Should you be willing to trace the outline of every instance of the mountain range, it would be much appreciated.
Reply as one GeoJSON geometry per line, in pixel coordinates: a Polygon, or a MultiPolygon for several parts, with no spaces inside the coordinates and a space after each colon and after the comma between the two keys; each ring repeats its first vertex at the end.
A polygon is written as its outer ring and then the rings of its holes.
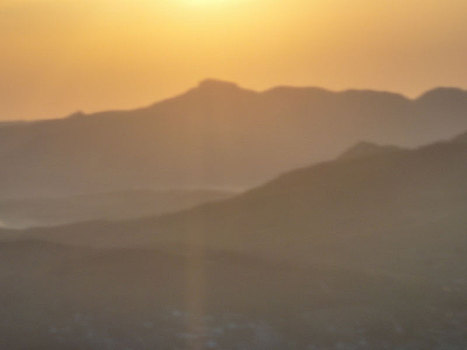
{"type": "Polygon", "coordinates": [[[0,124],[0,219],[15,227],[45,225],[26,229],[0,228],[0,349],[95,350],[195,349],[254,350],[339,349],[440,349],[461,350],[467,343],[467,215],[467,132],[467,92],[457,89],[434,89],[415,99],[385,92],[357,91],[331,92],[323,89],[281,87],[261,92],[243,89],[232,83],[209,80],[179,96],[139,110],[73,115],[65,119],[0,124]]]}
{"type": "Polygon", "coordinates": [[[412,149],[405,149],[367,144],[351,148],[344,156],[289,172],[237,196],[175,213],[119,222],[97,221],[56,227],[0,231],[0,278],[3,286],[0,298],[4,311],[0,330],[3,346],[12,349],[30,348],[47,349],[133,349],[162,348],[236,349],[250,346],[255,349],[462,349],[466,341],[467,243],[467,133],[450,140],[412,149]]]}
{"type": "Polygon", "coordinates": [[[280,174],[295,168],[334,158],[352,145],[362,140],[405,147],[413,147],[451,137],[467,128],[467,91],[453,88],[438,88],[430,91],[413,100],[394,93],[360,90],[334,92],[318,88],[278,87],[261,92],[244,89],[232,83],[207,79],[194,88],[176,97],[140,109],[86,114],[78,112],[67,118],[20,123],[5,123],[0,128],[0,198],[42,197],[123,191],[135,188],[145,188],[159,190],[186,188],[214,188],[241,189],[254,187],[280,174]]]}
{"type": "MultiPolygon", "coordinates": [[[[463,142],[464,135],[447,142],[440,142],[412,150],[402,150],[360,156],[347,159],[340,158],[287,173],[265,184],[230,199],[171,214],[115,223],[99,221],[54,228],[33,229],[22,232],[27,237],[50,240],[62,243],[106,247],[174,247],[185,244],[230,251],[303,264],[326,263],[372,269],[390,274],[413,275],[432,277],[454,284],[455,276],[467,275],[465,257],[467,216],[467,142],[463,142]],[[430,262],[430,269],[425,267],[430,262]]],[[[462,285],[467,288],[467,280],[462,280],[462,285]]]]}

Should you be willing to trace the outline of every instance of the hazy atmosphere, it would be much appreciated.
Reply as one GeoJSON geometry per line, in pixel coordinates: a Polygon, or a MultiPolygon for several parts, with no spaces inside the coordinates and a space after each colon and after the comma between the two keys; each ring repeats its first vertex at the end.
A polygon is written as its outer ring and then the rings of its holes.
{"type": "Polygon", "coordinates": [[[63,117],[77,110],[91,111],[138,107],[178,93],[206,78],[216,78],[238,82],[243,86],[259,90],[279,85],[320,86],[334,90],[353,88],[369,88],[399,92],[413,97],[436,86],[467,87],[467,27],[466,22],[467,2],[463,0],[407,0],[403,1],[337,0],[109,0],[0,0],[0,120],[63,117]]]}
{"type": "Polygon", "coordinates": [[[0,350],[466,350],[467,344],[467,0],[392,0],[0,0],[0,350]]]}

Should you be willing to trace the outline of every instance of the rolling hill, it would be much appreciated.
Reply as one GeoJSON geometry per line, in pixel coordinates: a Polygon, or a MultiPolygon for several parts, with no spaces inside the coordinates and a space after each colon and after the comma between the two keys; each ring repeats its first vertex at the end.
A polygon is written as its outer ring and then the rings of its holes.
{"type": "Polygon", "coordinates": [[[467,288],[467,264],[465,260],[467,217],[467,144],[456,139],[411,150],[404,150],[345,160],[338,159],[288,173],[264,185],[228,200],[201,206],[190,210],[158,217],[115,223],[99,221],[48,229],[25,230],[22,235],[70,244],[109,247],[171,247],[176,250],[177,245],[203,246],[215,250],[224,250],[307,265],[319,264],[349,266],[372,273],[411,278],[433,279],[450,288],[467,288]]]}
{"type": "Polygon", "coordinates": [[[461,349],[466,342],[467,242],[467,144],[459,137],[451,141],[438,143],[411,150],[391,150],[337,159],[290,172],[236,197],[171,214],[117,223],[100,221],[49,228],[39,228],[22,231],[2,231],[3,239],[0,243],[0,299],[3,309],[0,331],[2,345],[10,349],[34,348],[41,349],[132,349],[165,348],[234,349],[243,348],[266,349],[461,349]]]}

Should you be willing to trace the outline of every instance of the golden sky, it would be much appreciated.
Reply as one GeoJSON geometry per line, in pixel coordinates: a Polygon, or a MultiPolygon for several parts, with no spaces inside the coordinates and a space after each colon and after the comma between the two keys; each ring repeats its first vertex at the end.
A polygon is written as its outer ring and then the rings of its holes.
{"type": "Polygon", "coordinates": [[[234,81],[245,87],[263,89],[277,85],[295,85],[320,86],[332,89],[369,88],[397,91],[413,96],[438,85],[467,87],[467,0],[0,0],[0,119],[26,119],[63,116],[77,110],[92,111],[142,106],[183,91],[207,77],[234,81]]]}

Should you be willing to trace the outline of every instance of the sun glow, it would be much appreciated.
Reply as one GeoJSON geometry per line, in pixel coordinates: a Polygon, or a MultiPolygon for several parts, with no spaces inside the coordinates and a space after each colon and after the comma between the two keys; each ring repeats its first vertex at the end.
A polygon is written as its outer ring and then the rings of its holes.
{"type": "Polygon", "coordinates": [[[234,81],[255,89],[265,89],[277,84],[294,85],[321,85],[332,89],[367,88],[402,91],[414,96],[434,85],[467,85],[465,65],[467,57],[465,14],[467,10],[467,0],[426,0],[421,7],[421,0],[391,1],[347,0],[89,0],[0,0],[0,119],[63,116],[78,108],[92,111],[116,108],[130,108],[173,95],[209,76],[234,81]]]}
{"type": "Polygon", "coordinates": [[[189,5],[193,6],[202,7],[216,7],[228,5],[233,5],[239,1],[237,0],[182,0],[189,5]]]}
{"type": "Polygon", "coordinates": [[[227,0],[185,0],[189,3],[195,5],[208,5],[219,4],[224,3],[229,1],[227,0]]]}

